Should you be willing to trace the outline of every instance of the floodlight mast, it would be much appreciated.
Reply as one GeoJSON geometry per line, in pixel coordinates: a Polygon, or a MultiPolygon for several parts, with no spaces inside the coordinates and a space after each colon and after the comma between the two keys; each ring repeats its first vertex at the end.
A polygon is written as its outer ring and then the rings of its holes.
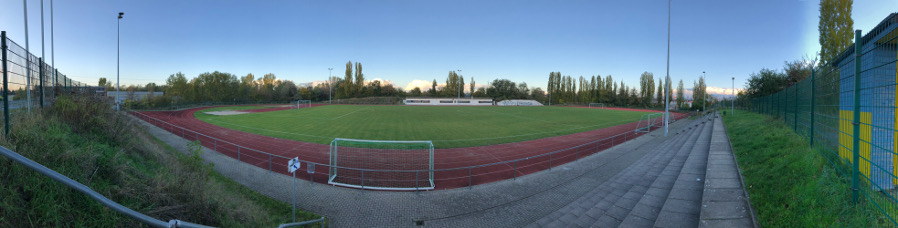
{"type": "Polygon", "coordinates": [[[329,70],[328,86],[329,88],[329,104],[332,104],[332,89],[333,85],[332,78],[332,72],[333,68],[328,68],[329,70]]]}
{"type": "Polygon", "coordinates": [[[670,121],[670,0],[667,0],[667,78],[667,86],[663,89],[667,91],[664,95],[664,137],[667,137],[668,126],[667,126],[670,121]]]}
{"type": "Polygon", "coordinates": [[[119,99],[120,93],[120,21],[123,17],[124,13],[119,11],[117,23],[118,21],[117,28],[117,76],[116,91],[117,91],[115,99],[116,107],[116,111],[120,110],[120,103],[119,99]]]}
{"type": "Polygon", "coordinates": [[[30,65],[31,67],[30,60],[29,54],[30,56],[29,40],[28,36],[27,7],[27,1],[23,0],[23,4],[25,21],[25,36],[26,52],[25,56],[26,60],[26,66],[27,88],[29,88],[27,92],[28,111],[30,114],[30,94],[31,70],[30,65]]]}

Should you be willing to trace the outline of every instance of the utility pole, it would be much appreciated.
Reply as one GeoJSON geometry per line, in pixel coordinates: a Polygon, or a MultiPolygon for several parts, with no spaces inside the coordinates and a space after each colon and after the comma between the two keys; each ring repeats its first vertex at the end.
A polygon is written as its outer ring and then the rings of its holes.
{"type": "Polygon", "coordinates": [[[665,90],[664,97],[664,137],[667,137],[668,126],[667,126],[670,122],[670,0],[667,0],[667,77],[666,75],[667,82],[663,89],[665,90]]]}
{"type": "Polygon", "coordinates": [[[27,102],[28,106],[27,109],[30,113],[30,97],[31,67],[31,63],[29,43],[28,33],[27,10],[27,1],[23,0],[24,7],[25,29],[25,37],[26,51],[25,55],[26,61],[25,60],[26,70],[26,84],[27,82],[26,88],[29,88],[26,92],[27,96],[27,102]]]}
{"type": "Polygon", "coordinates": [[[732,96],[733,96],[731,102],[731,115],[734,115],[734,100],[736,99],[735,92],[735,87],[734,83],[735,77],[732,77],[732,89],[733,87],[732,96]]]}
{"type": "Polygon", "coordinates": [[[117,78],[116,89],[117,91],[115,99],[116,107],[116,111],[120,110],[119,98],[120,94],[120,21],[122,18],[124,13],[123,12],[119,12],[118,16],[117,33],[117,78]]]}
{"type": "MultiPolygon", "coordinates": [[[[51,0],[50,8],[51,10],[51,69],[51,73],[55,82],[56,75],[55,60],[55,50],[54,39],[55,35],[54,28],[54,22],[53,17],[54,19],[53,6],[53,0],[51,0]]],[[[51,88],[55,88],[55,85],[50,85],[54,87],[51,88]]],[[[42,91],[42,95],[43,93],[45,91],[42,91]]],[[[44,96],[42,96],[43,100],[44,96]]]]}

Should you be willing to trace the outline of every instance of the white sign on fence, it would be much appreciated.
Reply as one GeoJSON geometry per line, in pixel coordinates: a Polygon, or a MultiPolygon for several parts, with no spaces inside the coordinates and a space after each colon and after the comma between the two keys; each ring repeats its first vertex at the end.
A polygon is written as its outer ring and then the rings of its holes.
{"type": "Polygon", "coordinates": [[[288,161],[288,171],[291,173],[293,173],[301,167],[301,163],[298,158],[299,157],[296,157],[288,161]]]}

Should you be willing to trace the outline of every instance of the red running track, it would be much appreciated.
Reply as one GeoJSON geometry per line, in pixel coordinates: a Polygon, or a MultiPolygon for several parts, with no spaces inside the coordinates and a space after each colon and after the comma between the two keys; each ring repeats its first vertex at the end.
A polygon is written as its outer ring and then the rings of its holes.
{"type": "MultiPolygon", "coordinates": [[[[434,181],[435,189],[448,189],[464,187],[514,178],[558,166],[598,152],[642,135],[633,133],[637,122],[585,132],[521,142],[462,148],[438,149],[434,150],[434,181]],[[529,157],[529,159],[514,161],[529,157]]],[[[295,141],[259,135],[216,126],[194,118],[193,114],[197,111],[213,107],[204,107],[175,111],[157,111],[131,112],[137,117],[191,141],[199,140],[206,147],[249,164],[283,174],[290,175],[286,169],[288,158],[297,157],[301,160],[320,164],[309,174],[308,165],[304,165],[297,174],[299,178],[327,184],[329,156],[329,145],[295,141]],[[283,157],[271,156],[257,151],[278,155],[283,157]]],[[[342,180],[346,183],[371,186],[375,185],[406,187],[411,186],[430,186],[417,183],[420,179],[426,180],[425,173],[388,173],[368,172],[365,179],[342,180]],[[379,179],[383,182],[371,181],[379,179]]],[[[274,111],[288,109],[288,106],[268,109],[246,110],[252,112],[274,111]]],[[[685,113],[673,113],[673,119],[679,119],[689,116],[685,113]]],[[[654,110],[626,109],[632,111],[658,112],[654,110]]],[[[349,171],[342,170],[339,176],[349,171]]]]}

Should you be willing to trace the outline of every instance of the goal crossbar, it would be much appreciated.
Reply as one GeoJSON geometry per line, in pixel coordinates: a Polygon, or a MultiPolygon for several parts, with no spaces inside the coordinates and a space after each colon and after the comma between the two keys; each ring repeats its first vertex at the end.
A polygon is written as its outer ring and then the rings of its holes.
{"type": "Polygon", "coordinates": [[[330,145],[329,162],[330,166],[328,183],[333,185],[347,187],[380,190],[429,190],[434,189],[434,175],[433,146],[432,141],[413,141],[373,140],[335,138],[330,145]]]}

